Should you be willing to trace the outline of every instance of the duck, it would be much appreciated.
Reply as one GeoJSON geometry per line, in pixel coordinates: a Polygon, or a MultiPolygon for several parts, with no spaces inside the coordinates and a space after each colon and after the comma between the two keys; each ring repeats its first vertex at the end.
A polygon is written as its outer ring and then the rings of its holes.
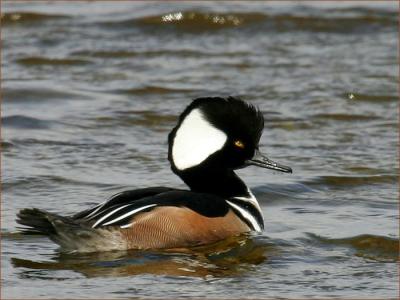
{"type": "Polygon", "coordinates": [[[193,100],[181,113],[176,125],[168,135],[168,159],[173,173],[180,177],[189,189],[181,189],[159,186],[123,191],[99,204],[69,216],[64,216],[37,208],[26,208],[19,211],[16,220],[24,233],[43,234],[59,245],[62,252],[93,252],[137,249],[141,250],[156,249],[188,248],[212,243],[235,236],[263,231],[264,225],[263,214],[257,199],[234,171],[250,166],[255,166],[288,173],[293,173],[291,168],[273,161],[260,152],[259,143],[264,127],[264,118],[262,112],[251,104],[236,97],[204,97],[193,100]]]}

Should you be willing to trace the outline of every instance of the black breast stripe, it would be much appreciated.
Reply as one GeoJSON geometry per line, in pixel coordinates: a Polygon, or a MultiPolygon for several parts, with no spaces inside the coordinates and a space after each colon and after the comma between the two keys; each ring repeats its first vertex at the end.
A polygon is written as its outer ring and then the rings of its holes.
{"type": "MultiPolygon", "coordinates": [[[[234,198],[230,198],[229,201],[230,202],[238,206],[242,209],[248,212],[251,216],[255,218],[256,221],[262,230],[264,229],[264,223],[262,215],[260,214],[259,210],[250,203],[239,199],[234,198]]],[[[249,220],[244,216],[243,217],[242,213],[233,207],[232,207],[237,215],[251,228],[254,230],[256,230],[249,220]]]]}

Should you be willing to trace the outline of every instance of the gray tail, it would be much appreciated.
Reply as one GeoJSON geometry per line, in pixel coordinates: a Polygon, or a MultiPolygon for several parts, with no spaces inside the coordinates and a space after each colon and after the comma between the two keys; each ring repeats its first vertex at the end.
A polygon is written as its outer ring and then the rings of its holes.
{"type": "Polygon", "coordinates": [[[44,211],[34,208],[29,208],[25,209],[21,209],[17,215],[17,223],[24,226],[23,232],[29,234],[40,234],[51,235],[56,234],[55,228],[51,220],[54,219],[54,215],[44,211]]]}
{"type": "Polygon", "coordinates": [[[51,236],[60,234],[63,232],[78,230],[82,227],[74,220],[70,217],[64,217],[59,215],[35,208],[27,208],[19,211],[17,215],[17,223],[24,226],[23,232],[27,233],[38,234],[43,234],[51,236]]]}
{"type": "Polygon", "coordinates": [[[110,242],[110,238],[102,236],[98,231],[94,230],[90,227],[81,224],[76,220],[70,217],[65,217],[35,208],[27,208],[19,211],[17,215],[17,223],[24,226],[21,231],[26,234],[43,234],[47,236],[56,243],[60,245],[62,251],[75,251],[90,252],[105,248],[110,242]],[[104,242],[105,246],[100,245],[100,242],[104,242]]]}

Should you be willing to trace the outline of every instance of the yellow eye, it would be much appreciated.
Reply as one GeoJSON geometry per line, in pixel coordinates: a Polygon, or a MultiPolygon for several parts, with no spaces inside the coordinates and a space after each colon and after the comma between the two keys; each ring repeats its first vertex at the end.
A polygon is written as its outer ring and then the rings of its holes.
{"type": "Polygon", "coordinates": [[[234,143],[235,146],[239,148],[244,149],[245,145],[239,140],[236,140],[234,143]]]}

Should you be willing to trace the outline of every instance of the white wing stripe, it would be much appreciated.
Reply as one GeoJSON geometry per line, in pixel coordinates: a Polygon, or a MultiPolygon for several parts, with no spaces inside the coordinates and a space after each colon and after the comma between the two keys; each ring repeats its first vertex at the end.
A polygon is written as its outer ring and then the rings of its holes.
{"type": "Polygon", "coordinates": [[[257,232],[261,232],[262,231],[260,226],[256,219],[247,211],[239,206],[240,205],[235,204],[228,200],[226,200],[227,203],[235,209],[246,219],[251,223],[253,227],[257,232]]]}
{"type": "Polygon", "coordinates": [[[118,196],[119,196],[125,192],[122,192],[118,193],[114,195],[109,199],[97,205],[95,209],[89,214],[84,218],[89,218],[89,219],[93,218],[96,213],[97,216],[97,213],[100,209],[104,207],[104,205],[108,203],[111,200],[118,196]]]}
{"type": "Polygon", "coordinates": [[[107,214],[98,220],[97,221],[92,227],[93,228],[95,227],[104,220],[116,212],[132,204],[128,204],[120,207],[119,207],[116,209],[107,214]]]}
{"type": "Polygon", "coordinates": [[[127,217],[141,211],[146,209],[150,207],[156,206],[156,204],[150,204],[152,205],[147,205],[133,210],[108,222],[103,224],[104,225],[102,226],[109,225],[127,217]]]}
{"type": "Polygon", "coordinates": [[[128,224],[120,226],[121,229],[122,227],[122,229],[131,227],[133,224],[131,223],[128,224]]]}
{"type": "Polygon", "coordinates": [[[88,218],[90,219],[93,215],[93,218],[95,214],[104,206],[105,202],[97,206],[98,207],[84,218],[88,218]]]}

